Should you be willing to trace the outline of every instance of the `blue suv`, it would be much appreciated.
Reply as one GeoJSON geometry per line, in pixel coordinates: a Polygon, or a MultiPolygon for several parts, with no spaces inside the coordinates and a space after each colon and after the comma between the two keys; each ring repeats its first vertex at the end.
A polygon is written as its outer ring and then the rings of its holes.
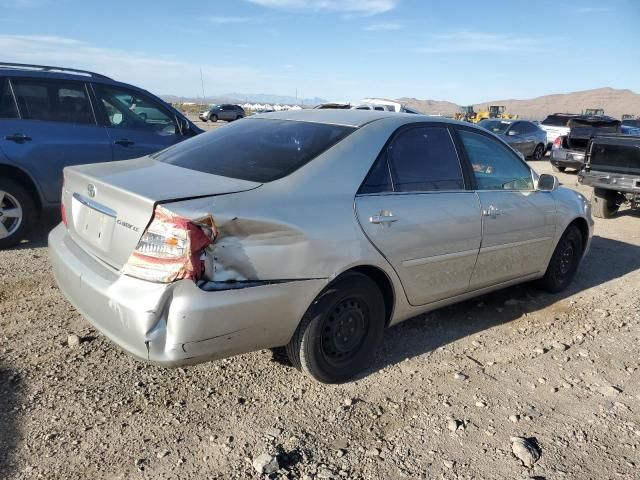
{"type": "Polygon", "coordinates": [[[63,167],[70,165],[122,160],[144,156],[203,132],[181,113],[157,97],[142,89],[115,81],[103,75],[81,70],[34,65],[0,63],[0,249],[14,245],[24,238],[30,227],[42,212],[59,206],[63,167]]]}

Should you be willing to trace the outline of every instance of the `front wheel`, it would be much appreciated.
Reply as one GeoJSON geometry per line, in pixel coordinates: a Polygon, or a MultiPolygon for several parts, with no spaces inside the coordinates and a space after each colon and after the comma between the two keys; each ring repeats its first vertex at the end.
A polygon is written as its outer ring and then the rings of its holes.
{"type": "Polygon", "coordinates": [[[616,200],[616,192],[598,188],[594,188],[592,193],[591,200],[592,212],[593,216],[606,219],[611,218],[618,212],[620,206],[616,200]]]}
{"type": "Polygon", "coordinates": [[[532,156],[534,160],[539,160],[543,158],[545,152],[545,148],[543,144],[538,144],[535,148],[532,156]]]}
{"type": "Polygon", "coordinates": [[[323,383],[339,383],[347,381],[370,365],[382,338],[385,325],[385,305],[380,291],[376,284],[368,277],[358,273],[350,273],[338,279],[328,287],[316,298],[303,317],[292,339],[286,347],[288,357],[293,365],[306,374],[323,383]]]}
{"type": "Polygon", "coordinates": [[[573,280],[582,257],[583,249],[583,239],[580,231],[576,225],[570,225],[565,231],[556,247],[549,263],[545,274],[540,283],[543,288],[552,293],[556,293],[565,289],[573,280]]]}
{"type": "Polygon", "coordinates": [[[217,115],[211,115],[209,118],[210,121],[213,122],[217,122],[218,120],[218,119],[217,115]]]}
{"type": "Polygon", "coordinates": [[[9,179],[0,179],[0,249],[7,248],[15,245],[20,242],[28,232],[37,214],[33,199],[25,189],[18,183],[9,179]]]}

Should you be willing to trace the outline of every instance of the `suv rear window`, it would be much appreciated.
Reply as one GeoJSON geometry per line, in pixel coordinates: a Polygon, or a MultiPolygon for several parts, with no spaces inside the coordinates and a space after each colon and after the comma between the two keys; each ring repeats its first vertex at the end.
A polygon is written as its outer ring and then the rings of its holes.
{"type": "Polygon", "coordinates": [[[551,126],[564,127],[568,126],[568,121],[573,117],[563,116],[554,115],[550,115],[542,121],[542,125],[551,126]]]}
{"type": "Polygon", "coordinates": [[[240,122],[235,122],[218,129],[197,136],[153,155],[156,160],[201,172],[256,182],[269,182],[289,175],[346,137],[356,128],[337,125],[295,121],[260,119],[248,119],[240,122]]]}

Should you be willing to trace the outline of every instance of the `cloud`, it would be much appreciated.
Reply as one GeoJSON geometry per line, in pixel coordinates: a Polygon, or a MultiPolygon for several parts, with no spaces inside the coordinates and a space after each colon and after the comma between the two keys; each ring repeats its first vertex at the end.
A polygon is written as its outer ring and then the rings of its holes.
{"type": "Polygon", "coordinates": [[[394,9],[399,0],[246,0],[252,3],[266,7],[284,10],[303,11],[307,10],[314,11],[341,12],[339,13],[354,14],[373,15],[386,12],[394,9]]]}
{"type": "Polygon", "coordinates": [[[366,26],[361,29],[367,31],[395,31],[400,30],[405,28],[403,24],[394,22],[388,22],[384,23],[374,23],[366,26]]]}
{"type": "Polygon", "coordinates": [[[115,79],[145,88],[158,94],[201,95],[200,70],[205,80],[205,93],[209,95],[223,91],[237,89],[251,89],[257,82],[273,80],[278,76],[247,66],[227,66],[215,64],[196,64],[170,58],[153,57],[143,52],[100,47],[77,39],[56,36],[10,35],[0,34],[0,51],[7,53],[2,61],[10,62],[53,65],[99,72],[115,79]],[[215,87],[207,88],[206,81],[215,82],[215,87]]]}
{"type": "MultiPolygon", "coordinates": [[[[414,48],[415,53],[435,54],[444,53],[503,52],[528,52],[540,50],[542,41],[539,38],[519,36],[511,34],[477,32],[467,31],[460,31],[449,33],[428,35],[429,44],[423,47],[414,48]]],[[[545,41],[551,40],[546,37],[545,41]]]]}
{"type": "Polygon", "coordinates": [[[249,22],[255,19],[252,17],[244,17],[222,16],[211,16],[206,19],[211,23],[216,24],[233,24],[249,22]]]}

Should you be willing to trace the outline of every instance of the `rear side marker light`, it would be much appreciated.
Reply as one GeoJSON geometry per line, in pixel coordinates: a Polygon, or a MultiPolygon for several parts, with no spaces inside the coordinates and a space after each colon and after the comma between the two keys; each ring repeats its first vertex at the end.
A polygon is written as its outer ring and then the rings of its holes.
{"type": "Polygon", "coordinates": [[[183,279],[199,280],[204,270],[204,265],[200,258],[204,250],[216,240],[217,232],[213,218],[209,216],[196,220],[192,220],[176,215],[162,206],[156,206],[152,220],[140,239],[136,248],[123,268],[121,273],[134,277],[150,281],[162,283],[168,283],[183,279]]]}

